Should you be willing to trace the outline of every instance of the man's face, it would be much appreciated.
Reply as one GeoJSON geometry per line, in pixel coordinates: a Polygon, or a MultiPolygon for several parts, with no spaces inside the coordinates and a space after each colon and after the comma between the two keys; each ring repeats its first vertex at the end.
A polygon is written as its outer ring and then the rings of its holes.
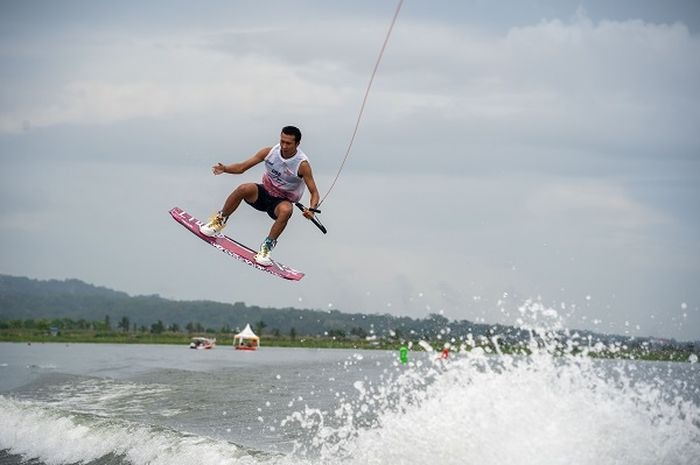
{"type": "Polygon", "coordinates": [[[295,154],[298,143],[295,142],[295,136],[282,133],[280,137],[280,144],[282,155],[286,157],[290,157],[295,154]]]}

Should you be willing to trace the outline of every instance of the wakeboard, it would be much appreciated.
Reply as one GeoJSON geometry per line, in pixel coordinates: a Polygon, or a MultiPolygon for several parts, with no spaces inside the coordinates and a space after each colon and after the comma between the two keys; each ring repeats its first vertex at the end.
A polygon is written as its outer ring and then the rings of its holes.
{"type": "Polygon", "coordinates": [[[277,262],[273,260],[271,266],[263,266],[257,263],[254,258],[256,251],[227,236],[222,234],[212,237],[204,236],[200,231],[200,226],[207,224],[199,220],[189,213],[178,207],[174,207],[169,212],[175,221],[179,223],[196,236],[225,253],[259,270],[264,271],[284,279],[298,281],[304,277],[304,273],[277,262]]]}

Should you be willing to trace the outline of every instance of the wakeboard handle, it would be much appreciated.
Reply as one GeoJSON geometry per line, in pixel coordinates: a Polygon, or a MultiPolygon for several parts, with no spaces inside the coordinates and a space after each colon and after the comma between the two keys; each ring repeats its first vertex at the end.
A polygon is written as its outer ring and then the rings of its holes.
{"type": "MultiPolygon", "coordinates": [[[[323,224],[321,224],[319,220],[315,218],[312,218],[311,221],[320,229],[322,233],[326,234],[327,230],[323,224]]],[[[301,211],[305,211],[307,208],[301,203],[299,202],[295,202],[295,204],[301,211]]],[[[317,209],[311,208],[307,209],[313,212],[316,213],[321,213],[321,211],[317,209]]]]}

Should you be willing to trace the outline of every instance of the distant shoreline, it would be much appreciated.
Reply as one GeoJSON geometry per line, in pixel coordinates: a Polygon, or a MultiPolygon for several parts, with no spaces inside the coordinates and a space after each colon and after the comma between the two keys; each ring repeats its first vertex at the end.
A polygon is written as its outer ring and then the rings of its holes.
{"type": "MultiPolygon", "coordinates": [[[[7,330],[0,330],[0,342],[35,343],[102,343],[125,344],[146,344],[189,345],[193,337],[199,337],[216,338],[216,346],[233,346],[233,335],[209,334],[203,334],[199,333],[190,335],[170,334],[153,335],[149,334],[135,334],[131,333],[123,334],[114,333],[102,334],[98,333],[86,334],[63,334],[54,336],[50,335],[25,332],[11,332],[7,330]]],[[[300,337],[294,340],[271,336],[263,336],[261,346],[319,348],[377,349],[396,350],[400,347],[399,343],[384,341],[347,340],[334,340],[330,338],[300,337]]]]}
{"type": "MultiPolygon", "coordinates": [[[[233,336],[228,334],[159,334],[137,333],[100,333],[92,331],[53,335],[28,331],[2,329],[0,333],[0,342],[32,344],[37,343],[77,344],[88,343],[121,344],[159,344],[188,346],[193,337],[201,336],[216,339],[216,348],[233,347],[233,336]]],[[[398,352],[399,348],[408,342],[392,341],[378,338],[374,340],[355,339],[351,340],[326,337],[299,337],[294,339],[264,335],[261,339],[261,348],[272,347],[372,350],[394,350],[398,352]]],[[[597,358],[679,362],[688,362],[693,353],[689,350],[667,349],[645,350],[624,350],[593,352],[588,355],[597,358]]],[[[528,352],[527,348],[502,345],[497,348],[504,354],[523,354],[528,352]]],[[[413,352],[425,351],[420,344],[413,343],[411,348],[413,352]]],[[[429,341],[430,345],[435,348],[442,347],[444,341],[429,341]]],[[[495,353],[492,346],[480,345],[487,353],[495,353]]],[[[460,350],[459,346],[452,345],[454,351],[460,350]]]]}

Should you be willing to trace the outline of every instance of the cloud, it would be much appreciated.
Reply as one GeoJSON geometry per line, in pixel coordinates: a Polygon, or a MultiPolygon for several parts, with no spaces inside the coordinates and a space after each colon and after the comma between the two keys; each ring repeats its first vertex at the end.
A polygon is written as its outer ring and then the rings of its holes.
{"type": "MultiPolygon", "coordinates": [[[[380,157],[353,156],[349,168],[369,170],[384,166],[434,170],[532,170],[537,168],[556,172],[589,170],[592,162],[607,166],[625,158],[654,157],[687,158],[700,141],[691,123],[700,119],[700,109],[690,103],[700,99],[700,90],[693,83],[700,80],[700,41],[682,24],[650,24],[638,20],[593,22],[582,12],[569,21],[552,20],[525,27],[513,27],[502,35],[406,18],[395,29],[367,107],[354,152],[382,153],[380,157]],[[443,154],[444,163],[426,165],[420,156],[406,157],[405,151],[386,149],[408,135],[416,150],[443,154]]],[[[0,133],[17,133],[62,125],[103,125],[136,119],[207,118],[250,124],[251,119],[276,115],[283,119],[305,122],[314,131],[342,135],[341,126],[352,127],[375,53],[387,25],[375,20],[354,18],[350,21],[325,21],[304,29],[274,23],[245,29],[160,32],[153,37],[102,36],[75,67],[44,101],[28,105],[17,102],[0,111],[0,133]]],[[[342,151],[337,142],[324,150],[342,151]]]]}
{"type": "MultiPolygon", "coordinates": [[[[397,27],[379,75],[373,111],[394,117],[421,112],[440,115],[442,119],[472,122],[485,126],[500,124],[524,125],[541,135],[544,131],[612,137],[610,129],[636,131],[641,124],[654,122],[660,105],[666,118],[671,105],[699,92],[692,76],[700,78],[700,62],[688,58],[700,55],[700,41],[681,24],[657,25],[636,20],[594,23],[581,13],[570,22],[545,21],[533,26],[511,28],[505,36],[495,37],[486,33],[406,19],[397,27]]],[[[95,50],[89,53],[91,79],[83,79],[79,71],[43,106],[2,115],[0,131],[18,130],[26,120],[36,127],[67,123],[97,123],[222,107],[215,102],[224,102],[247,112],[267,112],[280,105],[293,105],[301,112],[306,107],[339,108],[347,103],[347,90],[357,91],[364,85],[380,41],[383,27],[375,21],[359,22],[325,22],[310,28],[285,28],[281,25],[230,31],[190,33],[184,36],[163,35],[149,40],[107,36],[100,60],[95,50]],[[135,79],[136,69],[144,75],[135,79]]]]}
{"type": "MultiPolygon", "coordinates": [[[[387,60],[395,63],[386,79],[417,69],[417,77],[427,94],[436,93],[442,97],[414,111],[424,111],[445,121],[460,121],[476,128],[473,134],[480,138],[492,137],[499,132],[506,132],[515,139],[530,144],[549,144],[553,139],[577,145],[607,144],[643,147],[649,142],[663,143],[675,140],[697,142],[696,132],[689,130],[688,121],[696,120],[700,113],[689,102],[698,100],[700,89],[692,83],[700,78],[700,40],[680,24],[659,25],[633,20],[617,22],[605,21],[596,24],[580,14],[571,22],[545,21],[533,26],[513,28],[500,37],[446,28],[431,31],[423,26],[407,26],[395,38],[396,50],[387,60]],[[432,37],[427,43],[417,44],[421,37],[432,37]]],[[[391,84],[402,90],[400,79],[391,84]]],[[[422,93],[414,83],[412,90],[422,93]]]]}
{"type": "Polygon", "coordinates": [[[0,114],[0,132],[11,133],[65,124],[92,125],[101,125],[141,118],[170,118],[174,116],[234,112],[251,116],[267,114],[274,108],[296,108],[298,115],[316,111],[331,105],[337,106],[342,99],[341,95],[326,87],[313,85],[297,74],[272,63],[261,63],[246,59],[229,66],[225,72],[214,75],[205,83],[184,79],[174,82],[161,82],[153,80],[143,80],[125,83],[102,80],[72,81],[67,84],[45,105],[20,109],[0,114]],[[279,74],[285,74],[283,82],[277,82],[279,74]]]}
{"type": "Polygon", "coordinates": [[[577,218],[586,218],[589,224],[593,223],[598,226],[603,225],[609,228],[631,230],[640,229],[665,224],[670,221],[662,212],[655,210],[635,200],[620,186],[609,181],[591,180],[549,182],[535,189],[528,195],[525,205],[527,214],[540,219],[546,218],[552,221],[565,221],[577,218]]]}

